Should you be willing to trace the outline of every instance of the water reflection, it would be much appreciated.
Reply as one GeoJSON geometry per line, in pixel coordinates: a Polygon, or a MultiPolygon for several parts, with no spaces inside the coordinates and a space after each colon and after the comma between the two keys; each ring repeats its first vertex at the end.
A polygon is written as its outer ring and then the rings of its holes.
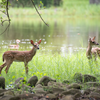
{"type": "MultiPolygon", "coordinates": [[[[94,23],[90,24],[87,24],[87,20],[86,22],[83,20],[74,22],[69,20],[62,20],[59,24],[59,20],[58,22],[57,20],[55,25],[55,21],[50,24],[49,27],[49,28],[40,22],[39,22],[36,24],[35,22],[31,23],[21,22],[23,23],[16,22],[12,22],[11,26],[10,27],[9,31],[6,35],[6,33],[0,36],[0,52],[5,52],[3,51],[9,50],[8,44],[9,45],[16,44],[16,39],[18,39],[22,42],[19,43],[20,48],[19,46],[20,51],[21,50],[28,50],[32,48],[32,44],[31,46],[30,42],[31,38],[34,42],[36,42],[40,39],[42,39],[42,42],[40,46],[40,52],[43,53],[49,53],[49,52],[53,53],[57,52],[62,54],[64,57],[64,55],[69,53],[71,55],[73,53],[77,52],[81,50],[86,50],[88,40],[89,36],[94,37],[92,36],[96,36],[96,41],[99,42],[100,32],[100,24],[96,24],[96,22],[99,22],[98,20],[96,21],[94,19],[94,23]]],[[[0,30],[2,30],[4,29],[0,27],[0,30]]]]}

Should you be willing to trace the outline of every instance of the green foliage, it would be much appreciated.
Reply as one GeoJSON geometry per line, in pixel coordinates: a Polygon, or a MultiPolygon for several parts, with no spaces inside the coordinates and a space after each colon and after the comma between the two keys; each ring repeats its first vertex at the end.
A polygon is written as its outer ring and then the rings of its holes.
{"type": "MultiPolygon", "coordinates": [[[[39,11],[41,14],[44,19],[45,17],[45,20],[51,18],[59,18],[59,21],[62,17],[62,19],[71,17],[76,18],[74,17],[79,18],[83,18],[81,17],[85,18],[89,18],[98,17],[99,19],[100,11],[100,5],[96,6],[97,5],[86,5],[84,6],[77,6],[69,7],[69,9],[66,5],[66,8],[59,8],[59,7],[54,9],[52,6],[52,8],[44,9],[39,10],[39,11]]],[[[19,19],[24,18],[35,18],[35,19],[39,18],[36,11],[32,11],[34,10],[30,8],[23,8],[25,9],[19,8],[13,8],[9,10],[10,15],[14,17],[11,18],[21,18],[19,19]]]]}
{"type": "MultiPolygon", "coordinates": [[[[35,4],[39,7],[41,6],[42,7],[41,5],[43,5],[47,7],[54,6],[59,6],[62,0],[33,0],[35,4]]],[[[13,7],[33,7],[33,6],[30,0],[10,0],[11,3],[13,7]]]]}
{"type": "MultiPolygon", "coordinates": [[[[25,71],[24,64],[19,62],[14,62],[11,66],[7,75],[6,74],[4,70],[4,68],[1,75],[2,76],[6,78],[6,85],[11,84],[18,78],[21,77],[25,78],[27,81],[31,76],[36,75],[39,79],[44,76],[48,76],[52,78],[56,79],[56,80],[61,82],[66,79],[67,80],[74,81],[73,78],[74,74],[80,72],[78,73],[86,74],[90,74],[95,76],[97,75],[99,76],[100,74],[99,69],[100,71],[100,63],[97,59],[98,63],[99,64],[95,64],[95,62],[93,61],[89,61],[92,63],[89,63],[88,59],[86,57],[85,52],[82,51],[80,52],[79,53],[70,55],[68,54],[64,56],[61,55],[57,53],[55,54],[54,55],[49,53],[50,54],[41,54],[37,53],[36,56],[34,56],[32,61],[28,64],[29,70],[28,77],[25,73],[25,71]]],[[[0,66],[3,63],[0,59],[0,66]]],[[[100,79],[99,77],[97,78],[100,79]]]]}
{"type": "MultiPolygon", "coordinates": [[[[0,2],[0,9],[1,7],[0,14],[0,19],[3,26],[3,22],[5,21],[5,18],[1,16],[5,16],[5,14],[7,18],[9,15],[10,14],[6,12],[9,10],[10,3],[9,0],[7,4],[7,0],[3,0],[1,1],[0,2]]],[[[9,17],[8,20],[10,21],[9,17]]]]}
{"type": "MultiPolygon", "coordinates": [[[[0,2],[0,7],[2,8],[6,8],[7,4],[7,0],[3,0],[1,1],[0,2]]],[[[8,2],[8,5],[10,5],[10,2],[8,2]]]]}

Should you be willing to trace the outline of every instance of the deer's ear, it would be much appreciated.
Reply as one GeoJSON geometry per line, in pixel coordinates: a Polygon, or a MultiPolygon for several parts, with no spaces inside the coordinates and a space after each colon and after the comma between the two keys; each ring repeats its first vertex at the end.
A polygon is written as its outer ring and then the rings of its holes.
{"type": "Polygon", "coordinates": [[[95,36],[91,39],[94,40],[96,36],[95,36]]]}
{"type": "Polygon", "coordinates": [[[40,44],[42,40],[40,39],[38,43],[39,44],[40,44]]]}
{"type": "Polygon", "coordinates": [[[90,43],[91,39],[90,37],[88,41],[89,41],[90,43]]]}
{"type": "Polygon", "coordinates": [[[35,45],[34,44],[33,40],[32,39],[31,42],[30,40],[31,44],[35,45]]]}

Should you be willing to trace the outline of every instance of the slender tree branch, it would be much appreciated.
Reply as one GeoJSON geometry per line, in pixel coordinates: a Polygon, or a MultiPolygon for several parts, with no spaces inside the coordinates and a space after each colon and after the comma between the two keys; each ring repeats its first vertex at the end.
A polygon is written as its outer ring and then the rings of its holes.
{"type": "Polygon", "coordinates": [[[6,28],[5,29],[0,35],[2,34],[9,28],[10,24],[10,18],[8,10],[8,6],[9,0],[7,0],[6,10],[7,14],[6,13],[8,20],[1,21],[3,22],[1,23],[3,27],[3,23],[6,21],[8,21],[9,22],[6,28]]]}
{"type": "MultiPolygon", "coordinates": [[[[7,15],[7,19],[9,20],[7,20],[2,21],[1,25],[3,26],[3,23],[6,21],[8,21],[9,22],[6,28],[5,29],[0,35],[2,34],[9,28],[10,24],[10,18],[8,10],[8,6],[9,0],[7,0],[6,11],[6,13],[4,13],[4,12],[0,10],[0,11],[6,15],[7,15]]],[[[43,19],[40,14],[35,5],[33,0],[31,0],[32,3],[40,17],[43,22],[48,26],[49,26],[43,19]]]]}
{"type": "Polygon", "coordinates": [[[9,0],[7,0],[6,10],[8,19],[10,23],[10,17],[8,11],[8,6],[9,0]]]}
{"type": "Polygon", "coordinates": [[[6,13],[1,10],[0,11],[1,12],[7,15],[6,13]]]}
{"type": "Polygon", "coordinates": [[[49,26],[43,19],[40,14],[35,5],[34,1],[32,0],[31,0],[33,5],[35,8],[41,19],[47,26],[49,26]]]}
{"type": "Polygon", "coordinates": [[[10,20],[3,20],[1,24],[3,27],[3,23],[10,20]]]}

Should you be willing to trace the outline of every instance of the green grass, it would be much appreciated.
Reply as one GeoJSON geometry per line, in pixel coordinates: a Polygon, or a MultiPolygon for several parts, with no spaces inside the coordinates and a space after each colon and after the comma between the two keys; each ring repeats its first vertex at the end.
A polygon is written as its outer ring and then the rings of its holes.
{"type": "MultiPolygon", "coordinates": [[[[7,75],[6,74],[3,68],[1,76],[4,76],[6,79],[6,85],[8,85],[14,82],[17,78],[22,77],[24,77],[27,81],[31,76],[35,75],[39,77],[37,78],[40,78],[45,75],[55,79],[61,82],[66,79],[69,80],[73,81],[73,77],[75,73],[79,72],[83,74],[87,74],[96,75],[94,76],[100,75],[100,62],[98,58],[97,62],[98,60],[98,67],[93,61],[89,62],[91,63],[89,66],[88,58],[87,60],[85,52],[81,51],[76,54],[69,55],[69,54],[64,57],[60,54],[56,53],[57,54],[50,54],[52,53],[46,54],[40,54],[38,51],[37,53],[31,62],[29,62],[29,74],[30,75],[26,76],[25,71],[24,64],[19,62],[14,62],[11,66],[7,75]]],[[[70,22],[74,23],[73,24],[73,26],[76,22],[78,23],[82,22],[79,20],[79,18],[83,18],[81,20],[84,21],[82,20],[86,21],[87,24],[91,25],[95,23],[95,24],[99,24],[98,21],[100,14],[100,5],[89,5],[88,1],[86,0],[88,2],[73,2],[73,0],[70,0],[70,2],[67,0],[63,0],[64,2],[62,7],[53,7],[44,9],[40,9],[39,11],[44,19],[47,23],[49,20],[49,24],[53,22],[53,24],[56,19],[58,23],[65,23],[65,21],[64,19],[70,18],[70,22]],[[97,19],[96,22],[92,19],[94,18],[97,19]]],[[[33,24],[35,20],[35,24],[37,28],[40,20],[41,22],[41,20],[34,8],[10,8],[9,11],[11,19],[16,25],[17,27],[17,21],[21,21],[18,23],[22,23],[21,25],[23,26],[23,20],[25,23],[29,23],[33,24]]],[[[0,66],[3,62],[2,61],[2,56],[0,53],[0,66]]],[[[0,16],[1,18],[1,14],[0,12],[0,16]]],[[[99,77],[98,78],[100,81],[99,77]]],[[[42,24],[44,24],[43,22],[42,24]]]]}
{"type": "MultiPolygon", "coordinates": [[[[80,19],[78,18],[100,18],[99,15],[100,17],[100,5],[95,5],[97,4],[91,5],[89,4],[89,0],[63,0],[63,2],[60,6],[56,7],[52,6],[49,8],[45,8],[45,9],[43,8],[39,9],[37,5],[37,8],[38,10],[42,16],[44,18],[48,19],[48,20],[60,18],[60,19],[64,18],[68,18],[72,17],[80,19]]],[[[27,20],[36,18],[35,19],[35,20],[39,20],[40,19],[35,9],[31,7],[29,8],[10,8],[9,10],[10,16],[11,18],[15,18],[17,21],[20,17],[20,19],[25,19],[27,20]]],[[[0,18],[2,15],[4,19],[5,17],[0,11],[0,18]]]]}
{"type": "MultiPolygon", "coordinates": [[[[57,7],[52,7],[44,9],[45,8],[38,9],[38,10],[42,16],[43,18],[48,20],[60,18],[60,19],[69,18],[79,18],[77,19],[82,18],[88,19],[93,18],[100,18],[99,15],[100,17],[100,5],[89,5],[89,3],[84,3],[86,4],[77,2],[76,3],[74,2],[70,2],[70,4],[67,0],[67,2],[65,2],[63,6],[57,7]]],[[[34,8],[10,8],[9,11],[11,19],[15,19],[16,20],[20,19],[31,20],[29,19],[41,20],[39,16],[34,8]]],[[[5,17],[3,14],[3,13],[0,12],[0,17],[6,18],[5,17]]]]}
{"type": "MultiPolygon", "coordinates": [[[[69,6],[63,7],[56,7],[58,8],[53,7],[44,9],[39,9],[41,10],[38,9],[43,18],[46,18],[50,20],[50,19],[61,18],[68,18],[72,17],[77,18],[99,18],[100,14],[100,10],[98,9],[100,9],[100,5],[96,6],[98,5],[83,5],[85,6],[80,5],[80,6],[75,5],[70,7],[69,6]]],[[[9,10],[11,18],[18,18],[16,19],[21,18],[27,18],[27,20],[30,19],[34,19],[32,18],[38,19],[39,17],[35,9],[33,8],[10,8],[10,10],[9,10]]]]}
{"type": "MultiPolygon", "coordinates": [[[[53,55],[54,54],[41,54],[37,53],[33,58],[33,60],[29,62],[28,66],[29,70],[28,76],[26,76],[25,71],[24,64],[20,62],[14,62],[11,66],[7,75],[6,74],[4,70],[4,68],[1,75],[2,76],[6,78],[6,85],[11,84],[18,78],[20,77],[24,77],[27,81],[31,76],[36,75],[39,79],[43,76],[45,76],[45,75],[55,79],[59,82],[61,82],[66,79],[67,80],[74,81],[73,78],[74,74],[78,72],[84,74],[88,74],[93,75],[95,76],[100,75],[100,62],[98,59],[98,67],[92,60],[90,66],[88,60],[85,55],[85,52],[78,52],[80,53],[69,55],[65,55],[65,57],[64,57],[60,54],[57,53],[53,55]]],[[[3,63],[1,59],[0,60],[0,66],[3,63]]]]}

